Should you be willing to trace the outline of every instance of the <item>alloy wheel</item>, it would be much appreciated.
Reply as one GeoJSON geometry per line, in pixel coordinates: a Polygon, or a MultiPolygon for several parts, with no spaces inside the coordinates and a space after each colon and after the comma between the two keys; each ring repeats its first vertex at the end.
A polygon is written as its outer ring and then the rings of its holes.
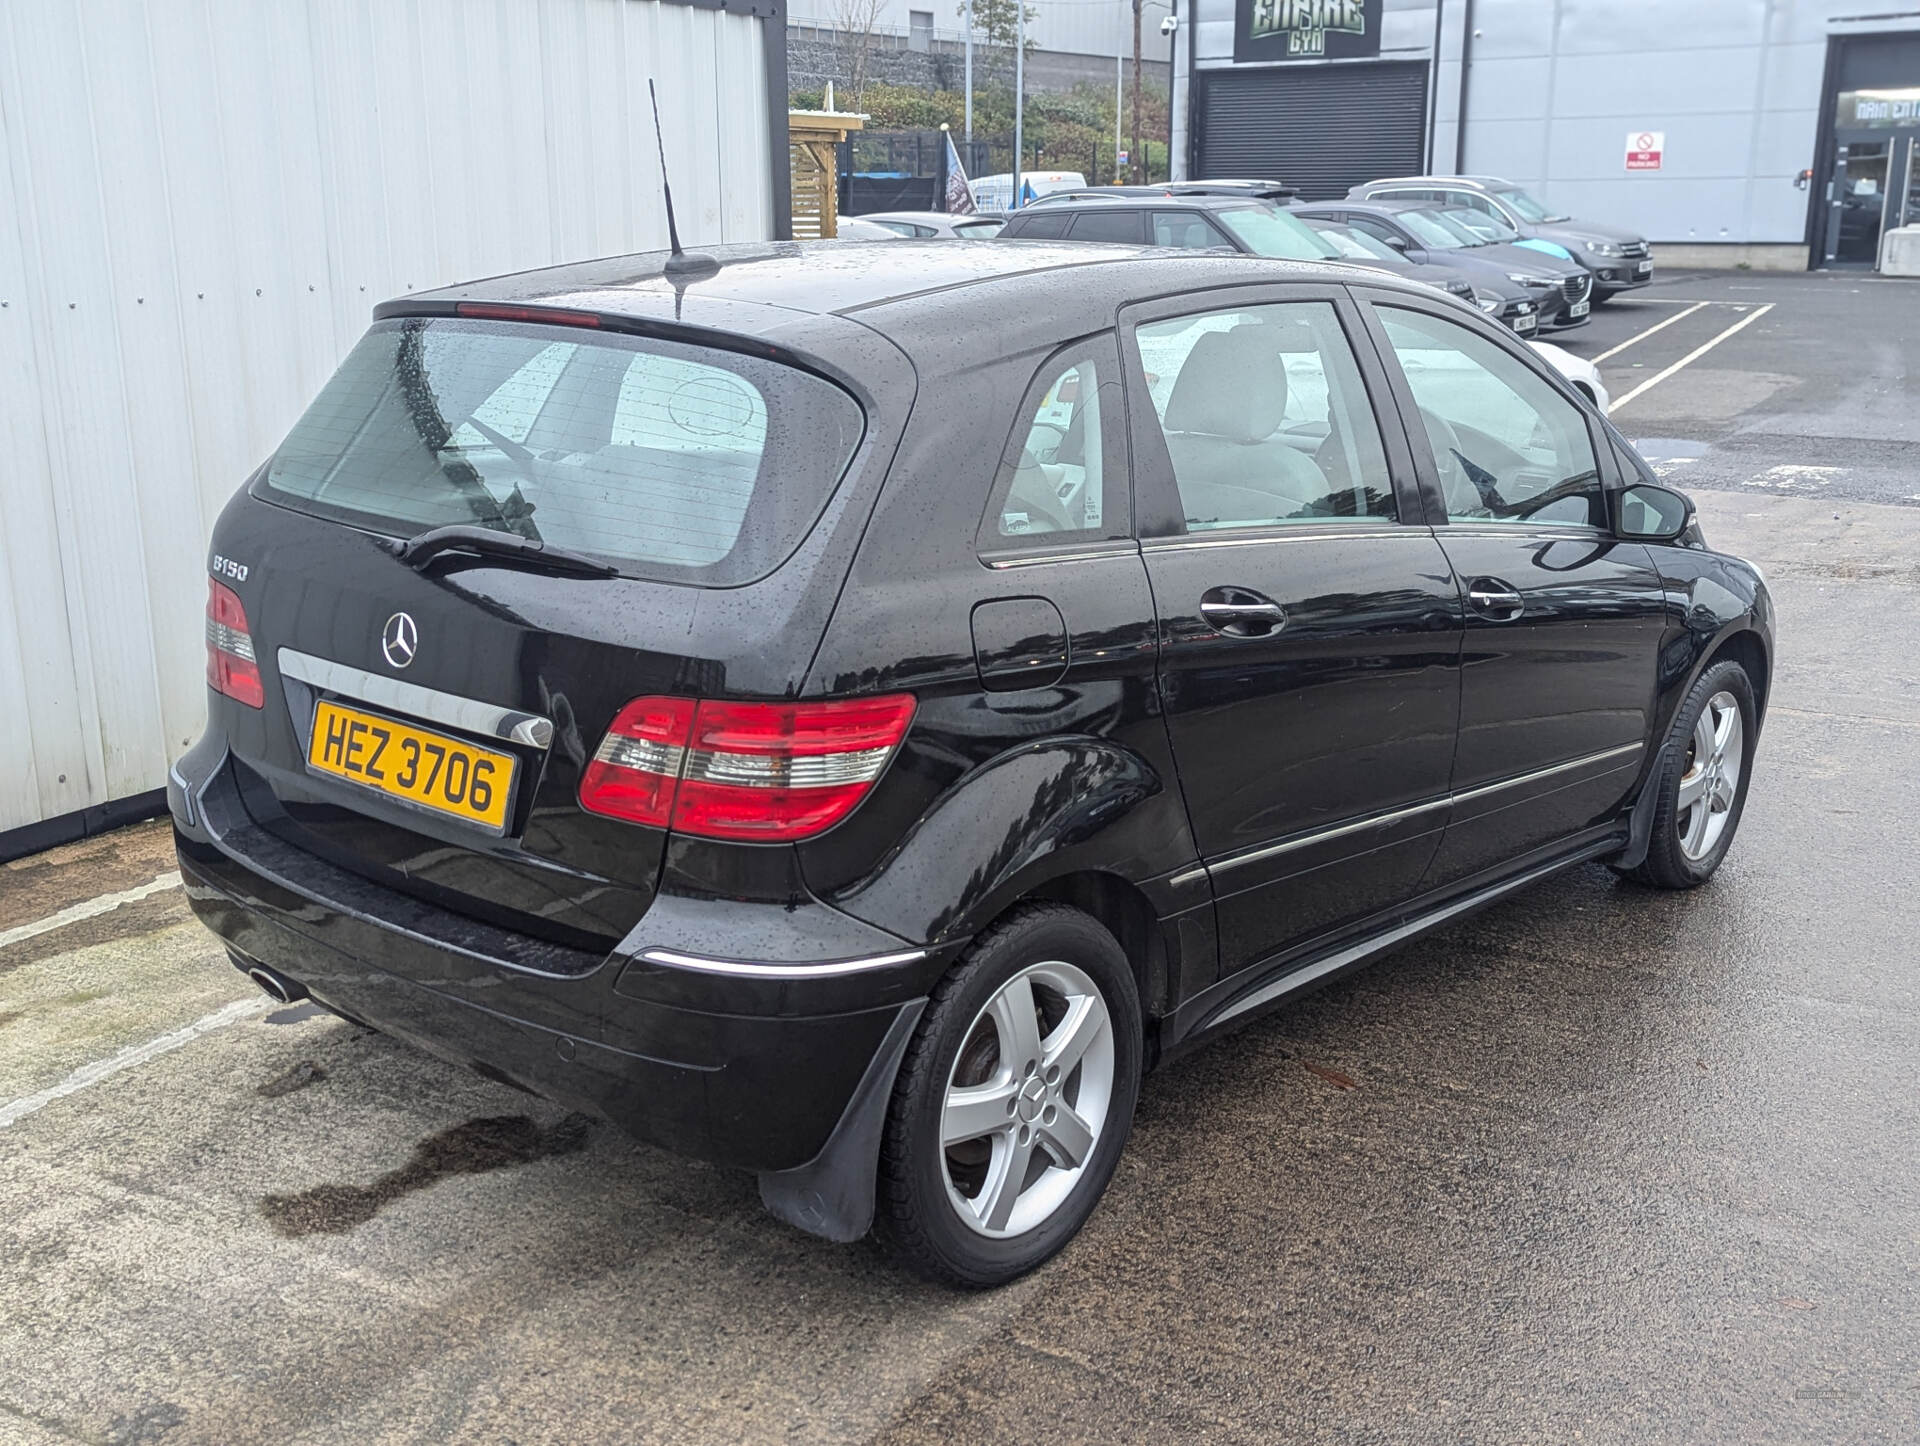
{"type": "Polygon", "coordinates": [[[1116,1040],[1106,1000],[1087,973],[1060,960],[1025,967],[1002,985],[974,1017],[950,1072],[941,1114],[943,1172],[950,1204],[969,1229],[993,1238],[1019,1236],[1045,1222],[1071,1194],[1100,1138],[1113,1100],[1116,1040]]]}
{"type": "Polygon", "coordinates": [[[1744,724],[1739,703],[1731,692],[1721,691],[1710,697],[1693,730],[1686,766],[1680,778],[1675,823],[1682,854],[1695,863],[1707,858],[1725,834],[1739,787],[1744,760],[1744,724]]]}

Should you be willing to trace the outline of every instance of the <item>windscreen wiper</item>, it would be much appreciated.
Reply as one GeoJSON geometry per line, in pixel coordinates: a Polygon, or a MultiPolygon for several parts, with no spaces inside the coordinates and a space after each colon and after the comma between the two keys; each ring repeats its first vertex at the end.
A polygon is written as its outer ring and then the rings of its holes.
{"type": "Polygon", "coordinates": [[[618,577],[618,569],[583,554],[572,552],[547,542],[472,524],[453,524],[428,530],[401,542],[386,544],[403,563],[418,570],[443,553],[464,552],[516,561],[550,571],[589,577],[618,577]]]}

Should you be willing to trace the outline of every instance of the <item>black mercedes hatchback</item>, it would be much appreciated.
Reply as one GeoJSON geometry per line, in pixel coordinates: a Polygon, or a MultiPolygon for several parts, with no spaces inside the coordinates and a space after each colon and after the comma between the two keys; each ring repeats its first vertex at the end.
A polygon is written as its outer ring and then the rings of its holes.
{"type": "Polygon", "coordinates": [[[906,242],[729,248],[676,268],[649,254],[506,277],[387,303],[330,383],[217,522],[206,611],[210,725],[170,779],[178,849],[193,906],[254,980],[700,1159],[754,1172],[774,1214],[835,1241],[877,1232],[914,1268],[970,1286],[1007,1281],[1059,1251],[1094,1210],[1126,1141],[1143,1072],[1176,1051],[1551,872],[1595,859],[1648,886],[1689,888],[1714,873],[1737,829],[1769,683],[1772,607],[1757,571],[1706,546],[1685,498],[1660,486],[1614,430],[1507,332],[1426,288],[1340,268],[1118,247],[906,242]]]}

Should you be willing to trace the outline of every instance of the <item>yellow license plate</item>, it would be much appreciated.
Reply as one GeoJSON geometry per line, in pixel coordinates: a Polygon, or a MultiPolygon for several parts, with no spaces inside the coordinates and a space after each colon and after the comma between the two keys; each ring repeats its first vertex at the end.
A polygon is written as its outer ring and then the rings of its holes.
{"type": "Polygon", "coordinates": [[[322,701],[317,704],[308,756],[309,767],[394,797],[503,832],[517,761],[514,757],[384,717],[322,701]]]}

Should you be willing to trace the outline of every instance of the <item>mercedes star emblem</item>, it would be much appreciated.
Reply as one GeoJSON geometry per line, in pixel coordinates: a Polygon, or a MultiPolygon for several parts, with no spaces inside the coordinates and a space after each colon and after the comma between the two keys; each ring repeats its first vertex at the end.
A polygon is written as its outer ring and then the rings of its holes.
{"type": "Polygon", "coordinates": [[[417,648],[417,626],[407,612],[396,612],[386,621],[381,634],[382,651],[388,663],[395,669],[404,669],[413,661],[417,648]]]}

